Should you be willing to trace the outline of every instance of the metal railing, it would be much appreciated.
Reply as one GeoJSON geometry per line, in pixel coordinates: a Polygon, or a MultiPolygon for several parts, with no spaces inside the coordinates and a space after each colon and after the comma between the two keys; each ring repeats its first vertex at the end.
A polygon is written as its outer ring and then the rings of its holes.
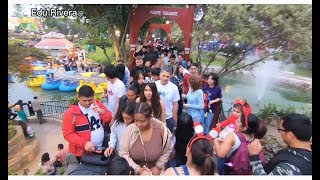
{"type": "MultiPolygon", "coordinates": [[[[68,109],[69,105],[69,100],[61,100],[57,101],[43,101],[41,102],[41,106],[43,117],[50,117],[62,120],[63,115],[66,110],[68,109]]],[[[28,105],[26,104],[23,105],[24,112],[25,112],[27,116],[30,116],[30,111],[29,113],[28,105]]]]}

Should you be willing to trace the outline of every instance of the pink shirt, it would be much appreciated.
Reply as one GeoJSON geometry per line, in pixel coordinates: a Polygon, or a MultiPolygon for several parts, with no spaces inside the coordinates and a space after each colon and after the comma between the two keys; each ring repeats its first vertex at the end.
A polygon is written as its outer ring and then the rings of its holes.
{"type": "Polygon", "coordinates": [[[61,150],[55,155],[57,156],[55,156],[57,160],[58,160],[63,164],[64,164],[66,156],[67,152],[68,154],[68,149],[65,148],[61,150]]]}

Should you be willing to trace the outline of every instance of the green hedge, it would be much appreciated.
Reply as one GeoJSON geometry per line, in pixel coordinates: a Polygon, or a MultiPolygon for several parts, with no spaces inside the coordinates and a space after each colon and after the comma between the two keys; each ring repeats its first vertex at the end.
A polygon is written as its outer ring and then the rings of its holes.
{"type": "Polygon", "coordinates": [[[15,124],[14,126],[13,122],[9,122],[8,125],[8,140],[9,140],[16,135],[17,130],[15,128],[15,124]]]}

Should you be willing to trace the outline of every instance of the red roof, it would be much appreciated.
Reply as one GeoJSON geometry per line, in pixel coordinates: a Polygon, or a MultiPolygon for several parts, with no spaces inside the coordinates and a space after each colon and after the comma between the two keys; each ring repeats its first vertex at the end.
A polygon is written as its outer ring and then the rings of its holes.
{"type": "Polygon", "coordinates": [[[48,49],[52,48],[53,47],[57,47],[64,48],[68,46],[73,46],[73,43],[69,41],[66,39],[44,39],[42,40],[36,44],[35,45],[36,49],[37,47],[41,48],[48,47],[48,49]]]}

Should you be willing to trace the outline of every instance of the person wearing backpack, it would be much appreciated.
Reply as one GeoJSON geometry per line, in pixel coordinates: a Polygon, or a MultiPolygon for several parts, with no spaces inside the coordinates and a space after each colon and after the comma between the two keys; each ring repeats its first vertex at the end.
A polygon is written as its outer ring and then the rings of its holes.
{"type": "MultiPolygon", "coordinates": [[[[236,127],[235,132],[231,132],[227,134],[223,141],[220,137],[214,139],[214,150],[217,156],[221,158],[225,158],[225,165],[223,169],[223,175],[251,175],[252,173],[250,165],[249,157],[249,153],[247,147],[247,145],[255,139],[261,139],[267,133],[267,129],[264,123],[258,119],[255,115],[251,114],[244,113],[236,120],[236,127]]],[[[262,152],[258,154],[260,159],[263,163],[266,160],[262,152]]]]}
{"type": "MultiPolygon", "coordinates": [[[[227,134],[231,131],[233,132],[235,129],[237,120],[242,113],[251,114],[251,107],[244,98],[241,100],[237,98],[234,102],[233,109],[233,113],[225,120],[220,123],[217,123],[215,128],[211,128],[213,129],[208,133],[211,134],[213,138],[217,138],[215,137],[218,136],[223,139],[225,138],[227,134]],[[222,130],[221,128],[223,127],[224,129],[222,130]]],[[[223,174],[223,170],[225,162],[223,158],[218,157],[217,159],[218,171],[219,174],[223,174]]]]}
{"type": "Polygon", "coordinates": [[[312,136],[312,124],[311,120],[307,116],[299,114],[292,113],[283,117],[278,130],[283,140],[288,146],[288,147],[278,151],[270,161],[264,166],[262,166],[261,161],[257,158],[257,154],[258,154],[262,151],[262,147],[259,141],[256,140],[249,144],[248,149],[250,156],[250,162],[252,169],[253,175],[312,175],[312,149],[310,144],[310,140],[312,136]]]}

